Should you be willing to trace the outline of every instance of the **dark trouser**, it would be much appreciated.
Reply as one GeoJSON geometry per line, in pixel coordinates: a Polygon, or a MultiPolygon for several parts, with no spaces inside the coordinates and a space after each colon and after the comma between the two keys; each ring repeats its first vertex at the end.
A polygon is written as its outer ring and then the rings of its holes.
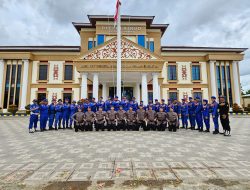
{"type": "Polygon", "coordinates": [[[148,122],[146,126],[146,123],[144,123],[143,130],[146,131],[150,131],[151,127],[153,124],[149,124],[148,122]]]}
{"type": "Polygon", "coordinates": [[[169,131],[177,132],[176,131],[176,127],[177,129],[176,124],[169,124],[168,129],[169,127],[169,131]]]}
{"type": "Polygon", "coordinates": [[[123,120],[119,122],[117,126],[117,130],[121,130],[125,131],[127,128],[125,121],[126,120],[123,120]]]}
{"type": "Polygon", "coordinates": [[[75,132],[78,132],[78,130],[84,131],[84,124],[82,123],[78,123],[80,124],[75,124],[75,132]]]}
{"type": "Polygon", "coordinates": [[[144,120],[139,120],[141,121],[137,121],[136,127],[136,131],[139,131],[140,127],[142,127],[144,129],[146,125],[144,120]]]}
{"type": "Polygon", "coordinates": [[[229,117],[228,116],[224,119],[223,120],[222,116],[220,116],[220,120],[224,131],[231,131],[229,117]]]}
{"type": "Polygon", "coordinates": [[[156,125],[154,124],[148,124],[148,126],[150,129],[151,130],[155,131],[156,129],[156,125]]]}
{"type": "Polygon", "coordinates": [[[110,122],[107,127],[108,131],[112,130],[115,131],[116,129],[116,124],[114,122],[110,122]]]}
{"type": "Polygon", "coordinates": [[[127,126],[127,130],[129,131],[130,130],[134,130],[135,128],[135,124],[131,123],[130,122],[127,126]]]}
{"type": "Polygon", "coordinates": [[[95,126],[96,131],[102,130],[103,132],[104,130],[104,123],[100,124],[96,123],[95,126]]]}
{"type": "Polygon", "coordinates": [[[161,123],[157,125],[157,130],[160,131],[165,131],[166,127],[166,124],[162,123],[161,123]]]}
{"type": "Polygon", "coordinates": [[[91,122],[86,122],[85,127],[85,131],[93,131],[93,125],[92,127],[93,123],[91,122]]]}

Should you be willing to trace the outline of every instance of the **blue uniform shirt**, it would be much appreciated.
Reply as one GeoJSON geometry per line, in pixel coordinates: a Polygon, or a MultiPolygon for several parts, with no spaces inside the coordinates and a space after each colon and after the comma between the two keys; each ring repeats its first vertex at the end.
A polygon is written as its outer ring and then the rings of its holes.
{"type": "Polygon", "coordinates": [[[55,109],[55,104],[51,103],[49,106],[49,114],[55,114],[56,110],[55,109]]]}
{"type": "Polygon", "coordinates": [[[60,112],[61,113],[62,112],[63,104],[57,104],[55,107],[55,111],[59,113],[60,112]]]}
{"type": "Polygon", "coordinates": [[[30,106],[30,110],[35,109],[37,109],[30,112],[33,114],[37,114],[35,115],[39,114],[40,111],[38,111],[40,110],[35,108],[40,108],[38,104],[31,104],[30,106]]]}
{"type": "Polygon", "coordinates": [[[188,104],[186,103],[182,103],[181,106],[181,115],[186,116],[188,115],[188,104]]]}
{"type": "Polygon", "coordinates": [[[218,112],[218,104],[215,100],[210,106],[211,112],[213,117],[214,116],[218,116],[219,115],[218,112]]]}
{"type": "Polygon", "coordinates": [[[70,104],[68,104],[64,103],[62,109],[64,117],[65,116],[70,115],[70,104]]]}
{"type": "Polygon", "coordinates": [[[210,111],[210,107],[207,103],[206,105],[203,105],[202,108],[202,113],[204,118],[207,119],[209,118],[210,114],[209,109],[210,111]]]}
{"type": "Polygon", "coordinates": [[[106,100],[105,103],[105,111],[109,111],[111,108],[111,102],[112,104],[111,100],[106,100]]]}
{"type": "Polygon", "coordinates": [[[71,104],[70,107],[70,115],[72,115],[77,112],[77,105],[75,104],[71,104]]]}
{"type": "Polygon", "coordinates": [[[48,105],[41,104],[43,105],[40,105],[40,115],[48,115],[49,111],[48,113],[49,107],[48,105]]]}

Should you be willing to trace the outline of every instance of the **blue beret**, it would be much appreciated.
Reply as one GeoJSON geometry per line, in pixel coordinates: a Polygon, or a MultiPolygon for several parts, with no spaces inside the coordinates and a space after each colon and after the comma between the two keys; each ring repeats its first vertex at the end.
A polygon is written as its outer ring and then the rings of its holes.
{"type": "Polygon", "coordinates": [[[101,99],[103,99],[102,95],[100,98],[101,99]]]}
{"type": "Polygon", "coordinates": [[[48,100],[46,99],[44,99],[43,102],[48,102],[48,100]]]}
{"type": "Polygon", "coordinates": [[[169,97],[168,101],[172,101],[171,97],[170,99],[169,97]]]}
{"type": "Polygon", "coordinates": [[[118,98],[118,96],[115,96],[115,98],[118,98]]]}
{"type": "Polygon", "coordinates": [[[71,102],[76,103],[76,101],[74,100],[71,102]]]}
{"type": "Polygon", "coordinates": [[[207,99],[203,99],[203,101],[207,103],[209,101],[207,99]]]}
{"type": "Polygon", "coordinates": [[[158,101],[158,99],[155,99],[155,101],[158,101]]]}
{"type": "Polygon", "coordinates": [[[58,102],[62,102],[62,99],[58,99],[58,102]]]}
{"type": "Polygon", "coordinates": [[[211,96],[212,99],[216,99],[216,97],[215,96],[211,96]]]}
{"type": "Polygon", "coordinates": [[[190,97],[189,96],[189,100],[192,100],[194,98],[190,97]]]}
{"type": "Polygon", "coordinates": [[[165,102],[165,99],[161,99],[161,101],[165,102]]]}
{"type": "Polygon", "coordinates": [[[183,97],[182,101],[186,101],[185,97],[184,99],[183,97]]]}

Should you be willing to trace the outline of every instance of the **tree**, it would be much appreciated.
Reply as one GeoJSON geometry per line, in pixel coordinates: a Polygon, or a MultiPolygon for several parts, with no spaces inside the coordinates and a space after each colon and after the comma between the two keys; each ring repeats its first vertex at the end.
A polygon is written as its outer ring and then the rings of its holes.
{"type": "Polygon", "coordinates": [[[250,89],[246,91],[245,94],[250,94],[250,89]]]}

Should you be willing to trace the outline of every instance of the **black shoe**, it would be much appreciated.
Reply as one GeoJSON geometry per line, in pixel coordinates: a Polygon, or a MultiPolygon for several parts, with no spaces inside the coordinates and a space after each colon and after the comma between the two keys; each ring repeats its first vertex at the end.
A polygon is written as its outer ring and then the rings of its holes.
{"type": "Polygon", "coordinates": [[[63,127],[63,130],[65,130],[65,127],[63,127]]]}
{"type": "Polygon", "coordinates": [[[219,134],[219,132],[220,131],[217,130],[213,131],[213,134],[219,134]]]}
{"type": "Polygon", "coordinates": [[[59,129],[55,128],[56,131],[59,129]]]}
{"type": "Polygon", "coordinates": [[[203,129],[199,129],[199,132],[203,132],[203,129]]]}
{"type": "Polygon", "coordinates": [[[205,132],[209,133],[211,131],[208,129],[206,129],[205,132]]]}

